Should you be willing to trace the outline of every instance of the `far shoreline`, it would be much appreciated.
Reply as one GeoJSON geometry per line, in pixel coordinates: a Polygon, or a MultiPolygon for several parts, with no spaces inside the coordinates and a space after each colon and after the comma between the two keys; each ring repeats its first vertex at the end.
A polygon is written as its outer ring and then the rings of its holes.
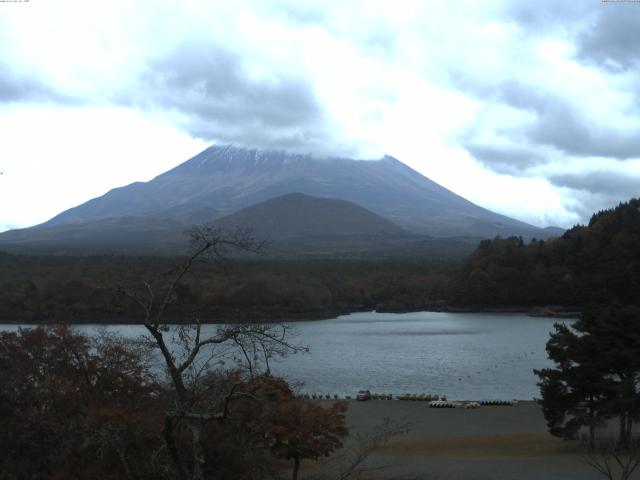
{"type": "MultiPolygon", "coordinates": [[[[535,318],[579,319],[580,313],[578,307],[546,306],[498,306],[488,307],[457,305],[448,305],[426,308],[404,309],[347,309],[336,312],[313,312],[289,314],[270,315],[265,316],[256,312],[220,311],[215,314],[220,317],[217,321],[201,321],[201,325],[211,325],[241,323],[293,323],[307,321],[314,321],[333,320],[346,315],[362,313],[395,314],[405,314],[422,312],[429,313],[489,314],[520,314],[535,318]]],[[[109,318],[112,316],[104,316],[100,318],[94,318],[88,321],[58,319],[32,320],[0,319],[0,324],[39,326],[66,324],[71,325],[141,325],[145,323],[134,317],[127,317],[109,318]]],[[[170,322],[175,325],[190,323],[188,322],[170,322]]]]}

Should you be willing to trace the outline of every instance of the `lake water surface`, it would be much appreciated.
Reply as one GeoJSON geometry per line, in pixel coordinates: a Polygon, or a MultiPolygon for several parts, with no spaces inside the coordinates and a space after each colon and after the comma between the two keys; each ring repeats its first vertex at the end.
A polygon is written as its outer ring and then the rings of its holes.
{"type": "MultiPolygon", "coordinates": [[[[539,395],[533,368],[542,368],[552,365],[546,357],[545,344],[556,319],[530,317],[522,314],[497,314],[422,312],[398,314],[368,312],[341,316],[335,319],[296,322],[292,324],[295,334],[293,342],[310,346],[310,354],[298,354],[273,362],[271,371],[292,381],[305,383],[299,390],[311,393],[353,395],[360,389],[386,393],[436,393],[452,399],[531,399],[539,395]]],[[[137,325],[114,325],[106,328],[130,337],[144,333],[144,327],[137,325]]],[[[78,326],[80,331],[91,332],[98,326],[78,326]]],[[[0,325],[2,330],[15,329],[16,325],[0,325]]]]}

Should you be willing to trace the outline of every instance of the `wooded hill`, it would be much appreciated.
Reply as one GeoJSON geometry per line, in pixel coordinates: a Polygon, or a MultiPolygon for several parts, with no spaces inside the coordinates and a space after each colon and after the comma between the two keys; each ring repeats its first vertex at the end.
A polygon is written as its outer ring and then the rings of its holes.
{"type": "Polygon", "coordinates": [[[612,209],[601,211],[592,216],[587,226],[576,226],[557,238],[548,240],[533,240],[527,244],[519,237],[501,238],[482,241],[477,249],[466,261],[455,284],[452,296],[454,303],[469,305],[488,306],[514,305],[529,306],[559,305],[580,307],[588,303],[618,301],[625,304],[638,304],[640,288],[640,199],[633,199],[612,209]]]}

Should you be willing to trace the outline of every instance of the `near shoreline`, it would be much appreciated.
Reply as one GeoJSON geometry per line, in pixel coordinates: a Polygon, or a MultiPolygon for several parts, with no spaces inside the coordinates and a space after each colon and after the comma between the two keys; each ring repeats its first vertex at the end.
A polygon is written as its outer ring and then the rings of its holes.
{"type": "MultiPolygon", "coordinates": [[[[376,401],[362,402],[350,401],[347,413],[347,421],[352,435],[365,435],[388,418],[397,425],[408,427],[406,432],[390,439],[389,443],[366,459],[365,468],[379,468],[376,479],[392,479],[396,478],[458,480],[594,480],[602,478],[583,461],[579,443],[563,441],[549,434],[539,405],[532,401],[525,401],[513,406],[485,406],[474,410],[428,408],[426,402],[376,401]]],[[[310,471],[317,467],[310,461],[305,467],[310,471]]],[[[348,439],[345,447],[352,445],[348,439]]]]}

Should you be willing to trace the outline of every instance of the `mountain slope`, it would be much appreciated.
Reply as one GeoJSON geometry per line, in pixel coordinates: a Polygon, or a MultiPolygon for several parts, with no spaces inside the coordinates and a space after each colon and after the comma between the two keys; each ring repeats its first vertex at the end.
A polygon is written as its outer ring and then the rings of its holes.
{"type": "MultiPolygon", "coordinates": [[[[261,202],[219,219],[212,223],[217,227],[232,231],[238,228],[250,229],[255,239],[268,241],[267,255],[272,258],[297,259],[327,258],[362,259],[393,259],[405,257],[445,260],[462,259],[472,251],[477,242],[467,239],[435,238],[414,234],[349,201],[312,197],[297,192],[261,202]]],[[[21,253],[88,254],[120,253],[148,255],[181,254],[187,246],[184,224],[172,219],[128,216],[81,221],[50,226],[10,231],[0,235],[0,245],[3,249],[21,253]]]]}
{"type": "Polygon", "coordinates": [[[170,219],[186,224],[208,222],[256,203],[293,192],[301,192],[308,195],[351,201],[403,227],[418,233],[442,237],[454,236],[485,237],[516,235],[545,238],[550,235],[544,230],[479,207],[430,180],[392,157],[368,161],[337,158],[322,159],[276,151],[263,151],[214,146],[207,149],[184,163],[146,183],[139,182],[112,190],[106,194],[62,213],[41,226],[45,227],[112,217],[140,216],[170,219]]]}
{"type": "Polygon", "coordinates": [[[291,193],[253,205],[215,221],[215,225],[225,229],[250,228],[258,238],[267,238],[275,240],[302,238],[365,236],[406,236],[407,232],[385,219],[351,202],[340,200],[313,197],[299,193],[291,193]]]}
{"type": "MultiPolygon", "coordinates": [[[[275,249],[296,254],[302,251],[367,250],[379,247],[374,243],[382,241],[385,246],[389,240],[415,241],[415,237],[389,221],[349,201],[313,197],[298,193],[292,193],[253,205],[213,222],[218,227],[229,230],[240,228],[252,230],[254,238],[279,242],[286,239],[286,247],[275,249]],[[301,241],[314,244],[312,248],[301,245],[301,241]]],[[[153,253],[183,250],[186,245],[185,224],[175,219],[153,216],[127,216],[92,219],[11,231],[0,234],[0,245],[8,245],[40,248],[55,247],[56,252],[73,251],[78,249],[130,251],[143,252],[147,248],[153,253]]]]}
{"type": "Polygon", "coordinates": [[[42,227],[13,230],[0,234],[0,246],[21,252],[36,250],[59,253],[75,253],[79,251],[100,252],[113,251],[135,253],[161,253],[186,247],[185,225],[172,219],[126,216],[128,217],[113,217],[87,220],[42,227]]]}

